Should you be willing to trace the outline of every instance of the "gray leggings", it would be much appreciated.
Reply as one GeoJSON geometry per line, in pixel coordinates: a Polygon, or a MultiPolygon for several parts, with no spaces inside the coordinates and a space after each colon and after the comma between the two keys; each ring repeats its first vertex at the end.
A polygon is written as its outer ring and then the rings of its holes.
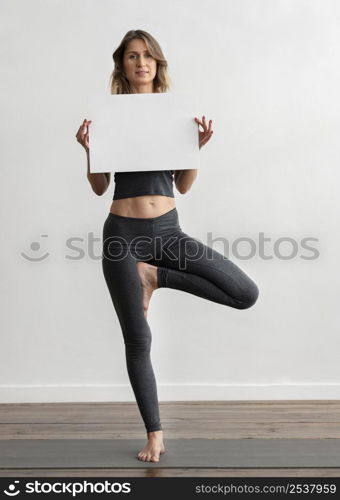
{"type": "Polygon", "coordinates": [[[152,218],[136,218],[117,215],[110,212],[103,226],[103,243],[102,264],[104,276],[118,317],[124,339],[128,376],[147,432],[161,430],[162,426],[160,420],[156,381],[150,357],[152,336],[148,322],[144,315],[143,302],[143,293],[137,268],[136,261],[143,261],[157,266],[158,286],[180,290],[217,303],[240,309],[250,308],[256,301],[259,293],[257,285],[238,267],[225,256],[183,232],[180,227],[177,209],[175,208],[160,216],[152,218]]]}

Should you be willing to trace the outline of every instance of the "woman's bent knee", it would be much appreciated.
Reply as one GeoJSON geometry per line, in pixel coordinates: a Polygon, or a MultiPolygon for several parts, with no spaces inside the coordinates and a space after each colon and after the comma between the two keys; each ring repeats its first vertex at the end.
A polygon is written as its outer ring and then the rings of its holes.
{"type": "Polygon", "coordinates": [[[244,295],[244,297],[240,303],[238,308],[241,309],[247,309],[253,306],[257,301],[259,294],[259,289],[256,284],[253,281],[251,285],[247,290],[247,291],[244,295]]]}

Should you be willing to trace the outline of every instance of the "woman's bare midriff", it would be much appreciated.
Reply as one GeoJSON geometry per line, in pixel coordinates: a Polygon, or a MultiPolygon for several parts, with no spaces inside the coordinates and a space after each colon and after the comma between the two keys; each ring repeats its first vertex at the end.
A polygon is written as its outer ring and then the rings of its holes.
{"type": "Polygon", "coordinates": [[[160,216],[166,213],[176,207],[175,198],[162,195],[146,195],[144,196],[140,196],[113,200],[110,210],[111,213],[122,216],[140,218],[151,218],[160,216]]]}

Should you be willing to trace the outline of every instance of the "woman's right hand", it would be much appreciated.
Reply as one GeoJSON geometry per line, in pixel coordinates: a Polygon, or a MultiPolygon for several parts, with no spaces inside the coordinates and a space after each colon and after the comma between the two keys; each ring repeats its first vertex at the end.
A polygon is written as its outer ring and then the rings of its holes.
{"type": "Polygon", "coordinates": [[[82,124],[79,128],[77,133],[76,136],[77,141],[84,147],[87,152],[89,151],[89,126],[91,122],[91,120],[87,120],[85,118],[82,124]]]}

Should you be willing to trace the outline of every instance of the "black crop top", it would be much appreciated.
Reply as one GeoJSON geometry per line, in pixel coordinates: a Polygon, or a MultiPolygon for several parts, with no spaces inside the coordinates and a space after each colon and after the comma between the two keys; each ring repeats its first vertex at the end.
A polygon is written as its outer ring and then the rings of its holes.
{"type": "Polygon", "coordinates": [[[173,186],[174,175],[174,170],[160,170],[158,171],[147,171],[115,172],[114,176],[115,186],[113,200],[144,195],[162,195],[172,197],[174,197],[173,186]]]}

